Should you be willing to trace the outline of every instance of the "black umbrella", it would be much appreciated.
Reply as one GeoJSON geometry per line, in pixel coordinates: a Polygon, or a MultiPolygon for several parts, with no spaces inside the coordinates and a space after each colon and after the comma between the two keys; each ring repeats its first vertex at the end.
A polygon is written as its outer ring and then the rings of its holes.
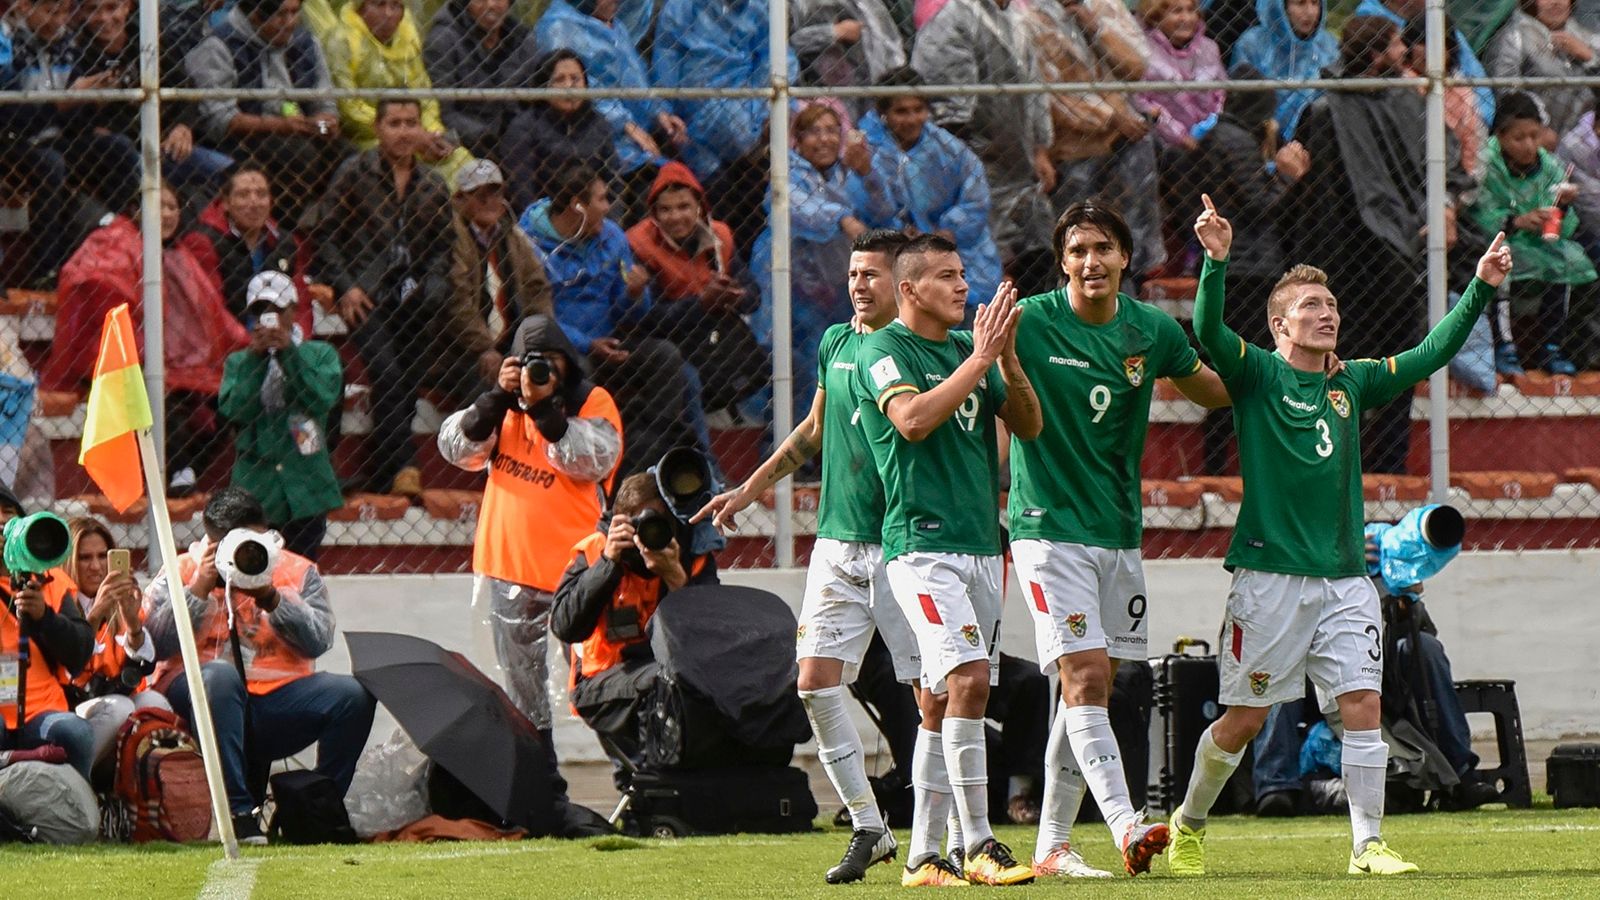
{"type": "Polygon", "coordinates": [[[448,651],[423,638],[394,633],[346,632],[354,676],[388,708],[422,753],[446,770],[506,821],[524,827],[537,836],[550,833],[555,826],[546,747],[532,723],[515,707],[503,690],[459,653],[448,651]]]}

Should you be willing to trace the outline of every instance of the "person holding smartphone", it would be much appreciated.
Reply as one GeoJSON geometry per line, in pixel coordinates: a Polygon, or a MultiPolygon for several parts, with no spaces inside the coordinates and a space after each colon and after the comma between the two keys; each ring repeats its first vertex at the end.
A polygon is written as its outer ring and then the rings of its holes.
{"type": "Polygon", "coordinates": [[[153,671],[155,661],[154,646],[145,631],[141,589],[132,575],[131,551],[117,546],[108,526],[95,517],[77,517],[68,522],[71,546],[64,570],[79,587],[80,596],[91,599],[85,616],[95,635],[92,657],[66,690],[78,716],[88,722],[93,732],[93,759],[98,769],[111,755],[119,729],[137,708],[172,709],[164,696],[148,688],[146,677],[153,671]]]}

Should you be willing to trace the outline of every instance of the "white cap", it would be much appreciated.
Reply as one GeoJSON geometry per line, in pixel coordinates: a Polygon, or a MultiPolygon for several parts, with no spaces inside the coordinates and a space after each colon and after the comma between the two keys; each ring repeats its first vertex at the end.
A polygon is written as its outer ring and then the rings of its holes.
{"type": "Polygon", "coordinates": [[[263,302],[271,304],[279,309],[285,309],[298,302],[298,295],[292,279],[280,272],[273,270],[265,270],[252,277],[247,288],[247,306],[263,302]]]}
{"type": "Polygon", "coordinates": [[[492,161],[485,159],[477,159],[460,170],[456,179],[456,190],[463,193],[471,192],[486,186],[505,184],[504,176],[499,166],[492,161]]]}

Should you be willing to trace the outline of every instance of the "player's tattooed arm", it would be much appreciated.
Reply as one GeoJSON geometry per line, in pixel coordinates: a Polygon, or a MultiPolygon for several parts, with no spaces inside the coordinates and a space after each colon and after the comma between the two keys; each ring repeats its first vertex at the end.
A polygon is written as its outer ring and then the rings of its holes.
{"type": "Polygon", "coordinates": [[[815,393],[811,410],[767,460],[742,484],[713,498],[691,518],[690,523],[697,523],[710,515],[717,528],[725,530],[736,530],[735,515],[754,502],[768,489],[801,467],[821,450],[825,393],[820,389],[815,393]]]}
{"type": "Polygon", "coordinates": [[[1002,357],[1000,365],[1001,374],[1007,388],[1007,399],[998,411],[999,418],[1015,436],[1024,440],[1031,440],[1037,437],[1042,430],[1042,410],[1033,386],[1013,353],[1002,357]]]}

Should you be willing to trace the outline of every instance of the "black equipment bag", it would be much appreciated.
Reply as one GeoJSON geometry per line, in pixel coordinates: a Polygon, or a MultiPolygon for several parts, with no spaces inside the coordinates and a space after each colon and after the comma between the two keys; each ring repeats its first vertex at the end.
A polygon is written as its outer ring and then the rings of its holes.
{"type": "MultiPolygon", "coordinates": [[[[1219,676],[1217,658],[1211,654],[1209,642],[1181,637],[1174,645],[1172,653],[1151,662],[1154,679],[1154,719],[1151,730],[1154,735],[1159,724],[1159,738],[1153,737],[1151,743],[1160,761],[1159,774],[1151,786],[1150,803],[1169,812],[1182,801],[1192,773],[1194,757],[1201,734],[1224,712],[1219,703],[1219,676]],[[1203,655],[1193,655],[1187,652],[1197,646],[1203,655]]],[[[1253,809],[1252,753],[1248,752],[1213,808],[1212,813],[1225,814],[1253,809]]],[[[1131,780],[1136,770],[1126,768],[1131,780]]]]}
{"type": "Polygon", "coordinates": [[[793,652],[794,616],[785,602],[766,591],[727,585],[698,585],[674,591],[665,596],[650,622],[652,654],[660,666],[654,708],[642,724],[649,768],[714,768],[753,764],[786,765],[795,745],[810,738],[810,726],[795,691],[797,669],[793,652]]]}
{"type": "Polygon", "coordinates": [[[1547,791],[1552,797],[1556,808],[1589,807],[1600,807],[1600,744],[1590,743],[1556,745],[1547,761],[1547,791]]]}
{"type": "Polygon", "coordinates": [[[819,810],[804,772],[790,766],[750,766],[706,771],[635,772],[629,789],[630,803],[628,817],[630,831],[647,836],[668,837],[701,834],[764,833],[791,833],[811,830],[819,810]]]}
{"type": "Polygon", "coordinates": [[[305,844],[357,844],[360,840],[353,830],[344,804],[343,793],[332,779],[310,770],[294,770],[273,775],[270,780],[274,809],[268,828],[270,839],[276,843],[305,844]]]}

